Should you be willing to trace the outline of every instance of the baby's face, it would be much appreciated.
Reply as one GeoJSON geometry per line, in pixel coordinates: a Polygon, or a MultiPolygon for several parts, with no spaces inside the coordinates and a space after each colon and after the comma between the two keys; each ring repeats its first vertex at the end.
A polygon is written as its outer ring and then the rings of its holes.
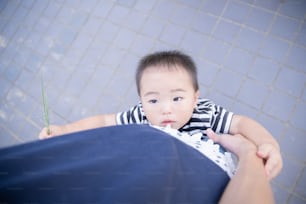
{"type": "Polygon", "coordinates": [[[170,125],[172,128],[179,129],[189,121],[196,105],[199,92],[194,90],[190,76],[181,66],[177,66],[170,69],[167,67],[155,68],[157,67],[150,67],[144,71],[140,83],[140,96],[144,112],[147,118],[152,125],[161,126],[165,126],[170,125]]]}

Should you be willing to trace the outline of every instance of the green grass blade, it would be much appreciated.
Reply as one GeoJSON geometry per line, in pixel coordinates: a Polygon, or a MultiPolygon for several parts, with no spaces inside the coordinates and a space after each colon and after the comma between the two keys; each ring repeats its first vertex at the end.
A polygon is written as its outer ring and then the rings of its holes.
{"type": "Polygon", "coordinates": [[[47,134],[50,135],[51,133],[49,122],[49,113],[48,106],[47,102],[45,89],[44,85],[43,76],[41,76],[41,80],[42,94],[43,103],[44,111],[44,115],[45,125],[47,129],[47,134]]]}

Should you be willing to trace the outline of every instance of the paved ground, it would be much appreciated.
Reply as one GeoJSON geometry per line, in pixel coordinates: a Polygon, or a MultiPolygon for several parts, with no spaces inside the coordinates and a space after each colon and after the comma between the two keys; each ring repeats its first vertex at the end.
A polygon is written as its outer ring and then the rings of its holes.
{"type": "Polygon", "coordinates": [[[40,130],[44,125],[41,91],[41,76],[43,72],[52,124],[62,124],[95,114],[116,112],[127,109],[138,101],[133,76],[137,62],[143,55],[156,50],[173,49],[180,49],[193,56],[198,65],[202,96],[207,97],[235,112],[249,116],[259,121],[269,129],[280,143],[284,160],[284,170],[272,183],[277,203],[306,203],[306,149],[306,21],[306,1],[300,0],[155,0],[148,1],[134,0],[38,0],[0,0],[0,145],[4,147],[35,140],[40,130]]]}

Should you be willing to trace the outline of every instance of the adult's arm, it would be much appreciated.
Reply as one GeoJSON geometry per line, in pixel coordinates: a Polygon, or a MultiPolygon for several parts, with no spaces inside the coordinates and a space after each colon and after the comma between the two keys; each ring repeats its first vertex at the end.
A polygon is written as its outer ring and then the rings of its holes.
{"type": "Polygon", "coordinates": [[[229,135],[224,136],[219,136],[210,130],[208,130],[207,135],[212,139],[226,148],[238,156],[239,161],[236,173],[232,178],[225,190],[221,198],[220,203],[223,204],[231,203],[242,204],[246,203],[251,204],[255,204],[259,203],[266,204],[274,203],[273,195],[269,181],[265,172],[263,160],[256,155],[257,149],[255,145],[240,135],[235,135],[234,137],[229,135]]]}

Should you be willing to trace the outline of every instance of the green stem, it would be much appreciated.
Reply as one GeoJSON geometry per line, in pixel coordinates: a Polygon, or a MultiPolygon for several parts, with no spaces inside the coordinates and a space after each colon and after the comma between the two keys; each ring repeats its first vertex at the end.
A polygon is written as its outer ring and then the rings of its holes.
{"type": "Polygon", "coordinates": [[[42,93],[43,105],[44,109],[44,113],[45,125],[47,129],[47,134],[50,135],[51,133],[50,127],[49,124],[49,116],[48,105],[47,103],[45,89],[43,79],[43,75],[41,75],[41,81],[42,93]]]}

